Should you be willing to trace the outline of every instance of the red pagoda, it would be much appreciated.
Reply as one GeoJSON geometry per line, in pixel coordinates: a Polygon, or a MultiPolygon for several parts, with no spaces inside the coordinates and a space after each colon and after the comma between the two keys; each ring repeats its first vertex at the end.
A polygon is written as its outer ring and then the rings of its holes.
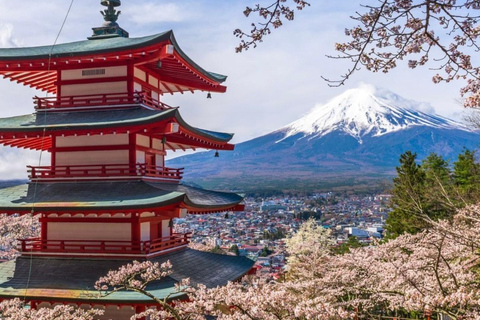
{"type": "Polygon", "coordinates": [[[171,276],[147,288],[160,299],[171,293],[176,282],[189,276],[191,281],[213,287],[239,278],[249,271],[253,263],[247,258],[217,255],[188,249],[189,235],[173,233],[173,218],[185,217],[189,213],[207,213],[242,210],[242,195],[210,191],[181,184],[183,168],[165,168],[165,157],[169,151],[196,149],[233,150],[232,134],[209,131],[191,126],[181,118],[178,108],[170,107],[161,101],[162,95],[197,91],[225,93],[225,76],[206,71],[189,58],[179,47],[171,31],[140,38],[129,38],[128,33],[117,25],[119,0],[113,1],[102,0],[101,4],[107,7],[102,13],[106,22],[87,40],[53,46],[0,49],[0,74],[12,81],[47,92],[51,96],[34,98],[35,113],[0,119],[0,143],[6,146],[45,151],[51,155],[50,166],[28,166],[29,184],[0,189],[0,213],[38,216],[41,223],[40,238],[21,239],[20,258],[0,264],[0,299],[19,297],[30,302],[32,308],[49,307],[57,303],[74,304],[86,308],[105,308],[105,319],[129,319],[132,314],[152,306],[152,301],[136,293],[120,292],[101,298],[95,297],[93,285],[99,277],[133,260],[172,261],[174,272],[171,276]]]}

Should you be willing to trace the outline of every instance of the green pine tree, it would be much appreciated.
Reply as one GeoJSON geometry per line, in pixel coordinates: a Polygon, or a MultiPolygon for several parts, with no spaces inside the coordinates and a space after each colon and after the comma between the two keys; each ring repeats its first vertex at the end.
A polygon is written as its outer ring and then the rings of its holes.
{"type": "Polygon", "coordinates": [[[480,190],[480,166],[475,160],[475,152],[466,149],[459,155],[457,160],[454,164],[454,173],[453,173],[455,185],[463,199],[467,203],[472,203],[478,200],[478,193],[480,190]]]}
{"type": "Polygon", "coordinates": [[[400,156],[400,166],[396,167],[397,173],[397,177],[393,179],[394,186],[392,191],[393,195],[391,203],[393,210],[389,215],[386,221],[386,233],[388,238],[394,238],[404,233],[417,233],[426,227],[426,223],[422,217],[425,213],[426,203],[424,194],[426,177],[423,168],[416,162],[417,154],[408,151],[400,156]]]}
{"type": "Polygon", "coordinates": [[[235,244],[234,244],[230,247],[229,252],[233,252],[237,257],[238,255],[239,257],[240,253],[238,246],[235,244]]]}
{"type": "Polygon", "coordinates": [[[425,174],[425,187],[423,191],[426,202],[425,211],[428,216],[435,220],[449,218],[454,214],[458,198],[456,195],[452,182],[452,174],[449,163],[441,156],[435,153],[431,153],[428,157],[423,160],[421,166],[425,174]]]}

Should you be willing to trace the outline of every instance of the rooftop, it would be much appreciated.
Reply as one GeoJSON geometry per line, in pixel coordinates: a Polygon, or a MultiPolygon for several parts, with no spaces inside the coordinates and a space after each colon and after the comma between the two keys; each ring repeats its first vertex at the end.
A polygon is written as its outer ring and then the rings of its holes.
{"type": "MultiPolygon", "coordinates": [[[[98,298],[98,292],[92,287],[98,278],[107,274],[108,270],[117,270],[120,266],[133,262],[129,260],[103,260],[38,258],[20,257],[13,261],[0,263],[0,298],[5,297],[11,298],[16,296],[22,298],[55,301],[78,301],[99,300],[103,302],[152,302],[149,298],[134,292],[118,292],[103,298],[98,298]],[[25,289],[28,283],[28,290],[25,289]]],[[[173,273],[160,281],[154,282],[147,287],[148,291],[161,299],[174,291],[174,284],[185,278],[189,278],[192,284],[204,284],[210,288],[227,284],[227,282],[239,279],[250,270],[254,262],[244,257],[239,257],[215,254],[190,249],[186,249],[153,258],[149,261],[162,263],[170,260],[173,266],[173,273]]]]}
{"type": "Polygon", "coordinates": [[[143,210],[155,210],[162,207],[181,204],[192,212],[213,212],[233,209],[243,200],[242,196],[235,193],[222,192],[206,190],[181,184],[169,183],[139,181],[85,182],[32,183],[0,189],[0,213],[30,213],[33,207],[36,213],[64,212],[68,213],[85,212],[129,212],[143,210]]]}

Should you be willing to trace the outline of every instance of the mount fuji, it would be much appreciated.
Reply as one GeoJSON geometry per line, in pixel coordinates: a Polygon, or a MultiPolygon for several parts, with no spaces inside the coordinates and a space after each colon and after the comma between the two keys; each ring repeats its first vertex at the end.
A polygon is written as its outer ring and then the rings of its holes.
{"type": "Polygon", "coordinates": [[[418,159],[422,159],[432,152],[454,161],[463,148],[476,149],[480,141],[480,133],[460,123],[438,115],[429,114],[418,110],[427,109],[428,105],[403,98],[390,91],[367,85],[362,85],[357,88],[348,90],[323,105],[318,106],[305,116],[280,129],[263,136],[238,144],[233,152],[220,152],[220,158],[213,158],[213,152],[204,152],[173,159],[168,162],[169,167],[185,167],[186,180],[212,181],[214,186],[222,181],[222,187],[231,187],[243,180],[246,184],[261,181],[268,186],[273,182],[301,184],[314,181],[324,185],[329,184],[355,183],[355,181],[390,177],[394,175],[400,154],[408,150],[417,153],[418,159]]]}

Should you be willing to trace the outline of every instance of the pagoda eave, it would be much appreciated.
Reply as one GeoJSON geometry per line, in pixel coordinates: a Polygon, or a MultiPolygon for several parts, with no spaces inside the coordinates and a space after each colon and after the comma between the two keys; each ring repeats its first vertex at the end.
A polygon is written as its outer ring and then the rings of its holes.
{"type": "Polygon", "coordinates": [[[81,112],[71,112],[71,121],[65,123],[63,114],[44,111],[36,114],[0,119],[0,143],[8,146],[38,150],[50,150],[52,146],[52,140],[54,136],[70,136],[120,134],[136,133],[158,138],[167,137],[167,148],[172,150],[183,149],[183,150],[201,148],[221,150],[233,150],[234,145],[227,143],[234,135],[227,133],[215,132],[192,127],[182,119],[177,108],[168,109],[163,111],[147,110],[139,107],[131,108],[94,110],[81,112]],[[178,128],[174,130],[171,126],[174,123],[178,124],[178,128]]]}
{"type": "Polygon", "coordinates": [[[111,216],[119,214],[121,219],[127,214],[135,214],[149,211],[155,215],[164,215],[171,211],[171,219],[177,215],[172,210],[183,208],[197,212],[217,212],[230,211],[238,206],[243,200],[243,196],[233,193],[205,190],[180,184],[167,183],[163,182],[138,180],[136,181],[114,181],[108,182],[102,181],[52,182],[39,182],[0,189],[0,213],[25,215],[30,213],[50,215],[54,214],[58,216],[65,215],[80,218],[87,218],[90,213],[92,217],[111,216]]]}
{"type": "Polygon", "coordinates": [[[238,204],[238,205],[227,207],[212,209],[213,208],[207,209],[203,209],[196,207],[187,206],[183,207],[187,209],[189,214],[210,214],[214,213],[233,212],[241,212],[245,210],[245,205],[243,204],[238,204]]]}
{"type": "MultiPolygon", "coordinates": [[[[110,259],[96,260],[94,269],[91,260],[78,258],[74,259],[51,258],[45,259],[38,257],[20,257],[15,261],[11,261],[0,264],[0,298],[22,297],[22,299],[52,302],[84,303],[92,305],[134,305],[139,304],[152,305],[152,300],[139,293],[124,291],[120,291],[101,298],[98,291],[91,289],[100,276],[104,276],[109,270],[115,270],[128,263],[132,263],[132,259],[110,259]],[[30,274],[30,286],[25,290],[26,274],[30,274]]],[[[245,257],[222,255],[189,249],[184,249],[155,257],[147,260],[162,263],[168,260],[173,264],[173,273],[161,280],[153,282],[147,287],[148,291],[160,299],[168,298],[183,298],[182,294],[175,294],[175,284],[185,277],[189,277],[192,285],[201,283],[210,288],[225,285],[230,281],[238,280],[251,270],[255,262],[245,257]],[[223,270],[219,273],[211,272],[215,270],[223,270]]]]}
{"type": "Polygon", "coordinates": [[[212,92],[225,92],[227,87],[220,85],[227,77],[206,71],[190,59],[179,47],[174,37],[173,32],[169,31],[155,36],[134,39],[122,38],[83,41],[62,45],[58,45],[53,49],[48,46],[44,47],[0,49],[0,75],[13,81],[41,90],[56,93],[59,82],[59,70],[104,68],[124,65],[135,66],[157,76],[162,83],[161,90],[162,94],[168,93],[200,90],[212,92]],[[161,67],[158,66],[161,60],[161,67]]]}

